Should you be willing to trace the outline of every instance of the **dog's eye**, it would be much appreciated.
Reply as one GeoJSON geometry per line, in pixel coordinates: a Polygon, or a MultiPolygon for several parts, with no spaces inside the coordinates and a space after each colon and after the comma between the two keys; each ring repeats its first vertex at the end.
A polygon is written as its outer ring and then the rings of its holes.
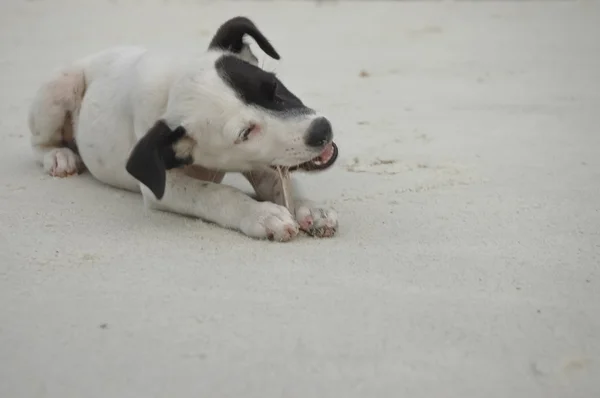
{"type": "Polygon", "coordinates": [[[247,140],[252,129],[253,128],[250,127],[243,129],[240,134],[239,138],[243,141],[247,140]]]}
{"type": "Polygon", "coordinates": [[[238,138],[236,141],[237,143],[242,142],[248,140],[249,137],[251,133],[257,129],[257,126],[254,124],[250,124],[250,125],[240,131],[238,138]]]}

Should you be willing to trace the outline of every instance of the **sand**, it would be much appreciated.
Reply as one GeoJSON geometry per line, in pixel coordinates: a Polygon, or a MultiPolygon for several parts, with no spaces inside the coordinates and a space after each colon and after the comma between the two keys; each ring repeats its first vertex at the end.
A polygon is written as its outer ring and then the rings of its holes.
{"type": "MultiPolygon", "coordinates": [[[[386,397],[587,398],[600,396],[600,131],[600,4],[596,2],[301,2],[2,0],[0,7],[0,135],[0,398],[53,397],[259,397],[386,397]],[[337,237],[323,240],[301,237],[290,243],[263,242],[190,218],[144,210],[139,196],[106,187],[87,175],[53,180],[34,161],[28,145],[27,108],[39,84],[53,69],[79,57],[115,44],[141,44],[151,48],[204,48],[220,22],[235,15],[249,15],[272,40],[283,61],[265,61],[304,101],[328,114],[334,123],[341,156],[334,170],[301,179],[313,198],[338,210],[341,226],[337,237]]],[[[249,190],[242,180],[232,176],[226,181],[249,190]]]]}

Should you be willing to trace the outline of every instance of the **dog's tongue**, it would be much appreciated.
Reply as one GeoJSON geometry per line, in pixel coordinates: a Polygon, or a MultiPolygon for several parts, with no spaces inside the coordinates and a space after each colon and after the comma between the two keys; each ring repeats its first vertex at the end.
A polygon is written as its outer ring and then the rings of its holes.
{"type": "Polygon", "coordinates": [[[311,160],[300,165],[293,169],[302,169],[309,172],[314,171],[318,171],[327,169],[334,164],[338,156],[338,152],[337,145],[332,142],[325,146],[322,152],[316,157],[311,160]]]}
{"type": "Polygon", "coordinates": [[[332,142],[325,147],[323,151],[320,155],[318,159],[319,163],[326,164],[331,159],[334,153],[334,148],[332,142]]]}

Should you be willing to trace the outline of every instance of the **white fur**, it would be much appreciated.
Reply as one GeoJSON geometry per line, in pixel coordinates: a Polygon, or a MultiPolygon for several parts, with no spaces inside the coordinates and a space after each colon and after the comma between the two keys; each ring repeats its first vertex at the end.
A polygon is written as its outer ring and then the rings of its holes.
{"type": "MultiPolygon", "coordinates": [[[[309,231],[318,224],[329,231],[315,235],[326,236],[337,228],[337,217],[334,212],[311,210],[301,200],[294,216],[282,205],[281,188],[273,172],[265,164],[295,165],[318,155],[303,143],[303,134],[316,115],[279,119],[257,108],[247,106],[237,98],[234,91],[219,77],[214,64],[222,52],[214,51],[188,56],[154,53],[138,47],[116,47],[88,56],[59,71],[39,89],[30,108],[29,125],[32,134],[31,143],[38,160],[50,175],[63,177],[74,174],[87,168],[95,178],[111,186],[142,193],[145,203],[152,208],[195,216],[256,238],[271,237],[285,242],[298,234],[298,226],[309,231]],[[264,202],[256,201],[237,189],[221,184],[222,173],[217,173],[216,181],[207,183],[191,176],[185,169],[167,170],[165,195],[159,200],[125,170],[125,165],[133,147],[160,118],[172,128],[183,125],[191,139],[184,139],[176,144],[177,153],[193,154],[194,167],[222,171],[241,171],[251,182],[264,202]],[[235,143],[240,131],[251,122],[260,126],[260,132],[246,142],[235,143]],[[80,156],[63,144],[74,137],[80,156]],[[262,188],[255,185],[256,178],[263,182],[262,188]]],[[[256,65],[256,57],[247,49],[239,56],[256,65]]]]}

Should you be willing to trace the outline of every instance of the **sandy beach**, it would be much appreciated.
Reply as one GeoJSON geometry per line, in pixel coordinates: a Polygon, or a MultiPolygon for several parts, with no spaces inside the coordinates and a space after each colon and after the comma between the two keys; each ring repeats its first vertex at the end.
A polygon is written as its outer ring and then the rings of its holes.
{"type": "MultiPolygon", "coordinates": [[[[370,2],[127,0],[3,0],[0,9],[0,300],[0,398],[244,397],[419,398],[592,398],[600,395],[600,1],[515,2],[370,2]],[[55,69],[85,55],[114,45],[137,44],[152,48],[204,49],[220,23],[238,14],[251,17],[283,57],[276,63],[252,44],[265,68],[274,71],[308,104],[327,114],[334,124],[341,156],[333,170],[299,178],[312,199],[337,209],[341,229],[333,239],[298,238],[288,243],[261,241],[191,218],[145,210],[139,195],[103,186],[87,173],[64,179],[51,178],[35,163],[29,144],[27,109],[39,85],[55,69]]],[[[250,191],[248,183],[233,174],[225,182],[250,191]]]]}

